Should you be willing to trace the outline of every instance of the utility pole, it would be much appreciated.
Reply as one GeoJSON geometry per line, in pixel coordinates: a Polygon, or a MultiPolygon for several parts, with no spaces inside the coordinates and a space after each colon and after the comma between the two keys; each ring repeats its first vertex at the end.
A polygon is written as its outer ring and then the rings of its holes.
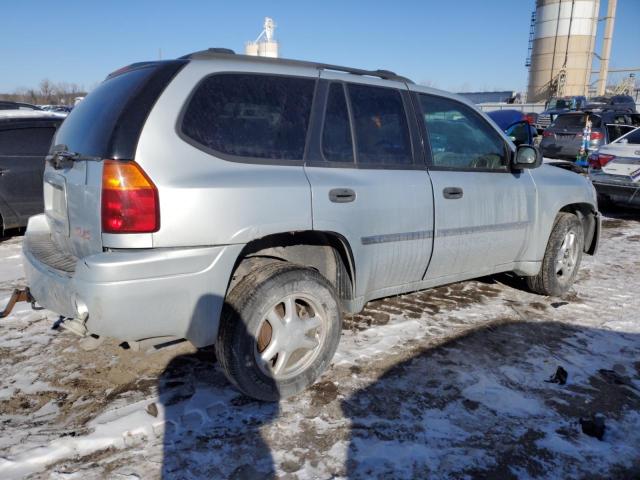
{"type": "Polygon", "coordinates": [[[609,63],[616,10],[617,4],[617,0],[608,0],[607,13],[605,19],[605,26],[601,59],[600,64],[600,70],[597,88],[597,95],[605,95],[609,63]]]}

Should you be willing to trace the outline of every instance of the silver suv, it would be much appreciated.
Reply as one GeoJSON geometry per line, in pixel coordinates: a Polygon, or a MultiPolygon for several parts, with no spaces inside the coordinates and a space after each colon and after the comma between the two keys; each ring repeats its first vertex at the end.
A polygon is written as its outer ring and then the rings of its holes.
{"type": "Polygon", "coordinates": [[[232,383],[246,394],[267,401],[289,396],[307,387],[327,368],[338,345],[343,313],[358,313],[369,300],[509,270],[527,278],[531,289],[547,295],[562,295],[573,283],[583,253],[595,253],[600,228],[594,189],[581,175],[542,165],[539,153],[531,146],[516,147],[495,124],[461,97],[417,85],[386,70],[367,71],[309,62],[250,57],[213,49],[174,60],[135,64],[113,73],[73,110],[57,132],[44,175],[45,214],[31,217],[24,242],[25,267],[31,295],[43,306],[65,317],[64,324],[77,333],[154,345],[183,337],[199,347],[215,344],[220,365],[232,383]]]}

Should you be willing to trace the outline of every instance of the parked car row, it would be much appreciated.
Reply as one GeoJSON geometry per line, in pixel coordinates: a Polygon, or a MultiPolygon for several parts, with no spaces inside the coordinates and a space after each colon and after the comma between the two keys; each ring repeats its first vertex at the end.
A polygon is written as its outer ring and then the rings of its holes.
{"type": "Polygon", "coordinates": [[[543,133],[543,137],[540,145],[544,157],[575,160],[583,143],[583,132],[588,119],[591,123],[590,140],[588,144],[589,151],[595,151],[601,146],[609,143],[640,126],[640,114],[636,113],[610,111],[594,112],[589,111],[585,112],[576,112],[559,115],[556,119],[543,133]]]}
{"type": "Polygon", "coordinates": [[[601,96],[588,99],[584,96],[572,96],[552,98],[545,104],[545,110],[536,116],[534,125],[540,134],[552,124],[561,115],[571,112],[584,111],[601,112],[610,111],[626,113],[636,113],[636,106],[635,101],[630,95],[616,95],[608,97],[601,96]]]}
{"type": "Polygon", "coordinates": [[[596,190],[601,204],[610,203],[623,206],[640,207],[640,128],[637,128],[618,138],[611,143],[602,147],[591,155],[589,159],[589,175],[596,190]]]}

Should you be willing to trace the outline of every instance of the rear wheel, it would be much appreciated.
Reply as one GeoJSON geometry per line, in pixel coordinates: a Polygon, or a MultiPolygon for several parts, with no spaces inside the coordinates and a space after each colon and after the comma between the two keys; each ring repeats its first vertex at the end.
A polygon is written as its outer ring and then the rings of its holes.
{"type": "Polygon", "coordinates": [[[316,380],[329,364],[335,352],[340,338],[342,318],[335,292],[331,284],[315,270],[281,262],[274,262],[254,269],[237,284],[228,295],[221,319],[220,331],[216,347],[216,354],[225,374],[234,385],[247,395],[262,400],[273,401],[299,393],[316,380]]]}
{"type": "Polygon", "coordinates": [[[570,213],[560,212],[556,218],[550,235],[540,271],[537,276],[527,277],[527,284],[532,291],[545,295],[554,296],[560,296],[566,293],[572,285],[577,274],[581,260],[584,247],[584,236],[582,224],[576,216],[570,213]]]}

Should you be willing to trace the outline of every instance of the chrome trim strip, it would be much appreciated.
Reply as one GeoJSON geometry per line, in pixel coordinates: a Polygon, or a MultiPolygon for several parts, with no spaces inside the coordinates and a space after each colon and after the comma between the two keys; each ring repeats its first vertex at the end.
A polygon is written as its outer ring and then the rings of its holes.
{"type": "Polygon", "coordinates": [[[432,238],[433,233],[431,230],[425,231],[407,232],[370,236],[361,238],[361,243],[364,245],[368,245],[392,242],[417,240],[429,238],[432,238]]]}
{"type": "Polygon", "coordinates": [[[437,237],[444,237],[462,235],[474,234],[478,233],[497,232],[512,230],[517,230],[527,228],[531,222],[523,221],[521,222],[513,222],[498,224],[456,228],[443,229],[439,229],[435,232],[437,237]]]}
{"type": "MultiPolygon", "coordinates": [[[[513,222],[491,225],[486,225],[467,227],[443,229],[437,229],[435,237],[445,237],[470,234],[516,230],[527,228],[531,222],[523,221],[521,222],[513,222]]],[[[433,237],[433,231],[416,231],[414,232],[407,232],[370,236],[361,238],[362,245],[369,245],[393,242],[419,240],[433,237]]]]}

